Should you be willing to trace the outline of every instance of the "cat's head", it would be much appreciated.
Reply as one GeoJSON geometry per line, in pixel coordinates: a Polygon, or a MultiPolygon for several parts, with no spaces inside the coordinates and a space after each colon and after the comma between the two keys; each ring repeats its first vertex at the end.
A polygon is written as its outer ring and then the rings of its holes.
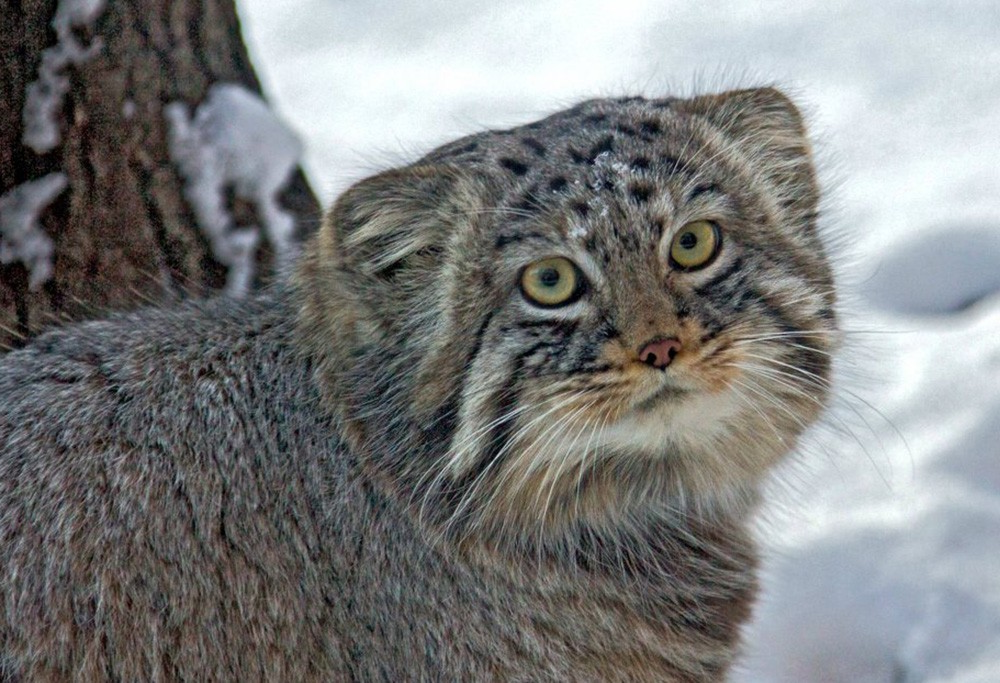
{"type": "Polygon", "coordinates": [[[337,201],[299,277],[308,295],[304,315],[311,348],[319,357],[332,396],[359,449],[372,454],[391,480],[412,488],[416,502],[447,511],[449,519],[535,528],[580,520],[598,525],[651,509],[703,507],[742,499],[770,466],[786,453],[823,408],[836,324],[833,280],[816,227],[818,190],[800,113],[780,92],[757,88],[689,99],[595,99],[527,126],[475,135],[439,148],[415,164],[361,181],[337,201]]]}

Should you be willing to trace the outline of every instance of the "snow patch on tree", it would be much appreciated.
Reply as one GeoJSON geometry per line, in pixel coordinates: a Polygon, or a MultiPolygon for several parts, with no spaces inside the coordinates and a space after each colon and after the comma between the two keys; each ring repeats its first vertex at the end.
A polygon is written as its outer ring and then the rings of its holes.
{"type": "Polygon", "coordinates": [[[233,296],[241,296],[250,290],[254,273],[255,255],[261,232],[258,226],[236,227],[226,205],[226,190],[231,188],[238,197],[253,202],[262,221],[265,235],[274,250],[280,265],[289,261],[294,252],[294,217],[278,205],[277,196],[298,164],[303,150],[297,137],[256,94],[237,84],[215,84],[192,118],[186,105],[177,101],[164,108],[168,126],[168,146],[170,155],[185,180],[184,195],[191,206],[199,226],[208,239],[214,257],[228,268],[226,291],[233,296]]]}
{"type": "Polygon", "coordinates": [[[24,144],[40,154],[48,153],[62,141],[57,117],[64,97],[69,90],[70,82],[65,72],[68,66],[78,66],[86,62],[103,49],[103,43],[98,37],[88,46],[84,46],[73,32],[74,28],[91,27],[104,10],[105,0],[60,0],[52,24],[58,39],[57,44],[42,51],[37,79],[26,87],[26,99],[23,115],[24,132],[22,137],[24,144]]]}
{"type": "Polygon", "coordinates": [[[52,277],[54,244],[37,223],[42,211],[68,186],[68,177],[62,173],[52,173],[41,178],[18,185],[0,197],[0,264],[8,265],[19,260],[29,269],[29,289],[35,291],[52,277]]]}

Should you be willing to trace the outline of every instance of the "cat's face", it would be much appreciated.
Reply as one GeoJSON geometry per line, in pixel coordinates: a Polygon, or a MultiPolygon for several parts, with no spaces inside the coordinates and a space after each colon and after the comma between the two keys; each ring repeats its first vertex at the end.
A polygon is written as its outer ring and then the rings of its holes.
{"type": "MultiPolygon", "coordinates": [[[[334,214],[341,273],[352,273],[356,302],[376,309],[355,326],[354,351],[369,372],[378,391],[390,396],[392,381],[404,385],[402,405],[386,398],[386,405],[436,427],[423,433],[439,440],[420,482],[457,492],[458,513],[553,525],[583,517],[594,523],[656,504],[672,507],[737,498],[789,449],[823,406],[835,325],[833,281],[815,230],[816,191],[807,144],[795,109],[773,90],[744,92],[686,101],[594,101],[524,128],[475,136],[437,150],[413,168],[385,176],[348,194],[334,214]]],[[[381,430],[370,396],[360,399],[369,434],[381,430]]]]}

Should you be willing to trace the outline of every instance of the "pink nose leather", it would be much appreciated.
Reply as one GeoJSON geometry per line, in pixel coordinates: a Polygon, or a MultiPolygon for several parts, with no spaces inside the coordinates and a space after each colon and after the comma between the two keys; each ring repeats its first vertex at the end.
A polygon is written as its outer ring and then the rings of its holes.
{"type": "Polygon", "coordinates": [[[639,354],[639,360],[644,363],[658,369],[664,369],[670,364],[681,348],[680,342],[676,339],[671,338],[669,339],[657,339],[646,344],[641,350],[639,354]]]}

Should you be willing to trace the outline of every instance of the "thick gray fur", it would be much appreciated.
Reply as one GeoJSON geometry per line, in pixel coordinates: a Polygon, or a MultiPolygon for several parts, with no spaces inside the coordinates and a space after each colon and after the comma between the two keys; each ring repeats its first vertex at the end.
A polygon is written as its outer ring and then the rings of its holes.
{"type": "Polygon", "coordinates": [[[836,336],[835,289],[816,226],[818,191],[803,123],[793,104],[777,91],[762,88],[694,98],[593,100],[522,128],[484,133],[442,147],[416,164],[359,183],[338,200],[289,281],[250,301],[216,300],[130,314],[50,332],[0,361],[0,681],[285,681],[719,681],[733,664],[756,591],[754,544],[748,529],[760,481],[824,408],[836,336]],[[584,289],[562,308],[532,304],[522,278],[529,264],[553,257],[575,260],[584,289]],[[717,257],[684,270],[666,256],[685,225],[714,224],[717,257]],[[645,344],[670,337],[680,346],[669,368],[642,360],[645,344]]]}
{"type": "MultiPolygon", "coordinates": [[[[359,478],[329,416],[320,410],[308,363],[295,354],[287,305],[280,296],[239,304],[226,300],[192,305],[181,311],[151,311],[53,332],[0,360],[0,568],[6,602],[0,616],[0,679],[64,678],[127,680],[300,680],[321,675],[363,680],[401,680],[418,672],[450,669],[462,678],[484,672],[447,660],[441,646],[448,633],[430,622],[414,629],[413,619],[427,617],[416,605],[431,589],[443,600],[475,600],[476,586],[425,548],[414,547],[412,528],[378,492],[359,478]],[[394,656],[370,643],[375,636],[400,651],[433,655],[427,662],[394,656]]],[[[488,614],[465,610],[464,619],[490,625],[498,650],[517,638],[488,614]]],[[[476,649],[476,643],[450,642],[448,650],[476,649]]]]}
{"type": "MultiPolygon", "coordinates": [[[[469,565],[434,549],[399,506],[367,478],[338,436],[338,426],[322,407],[309,362],[296,351],[289,296],[279,292],[251,301],[216,300],[171,311],[152,310],[52,332],[0,359],[0,572],[4,601],[0,616],[0,680],[526,680],[569,680],[576,675],[573,659],[595,639],[628,638],[619,623],[578,624],[589,609],[578,602],[610,596],[621,588],[582,579],[575,588],[519,585],[524,577],[469,565]],[[565,608],[561,623],[545,602],[565,608]]],[[[625,600],[641,614],[657,605],[636,594],[625,600]]],[[[705,587],[719,596],[747,589],[739,579],[736,586],[705,587]]]]}

